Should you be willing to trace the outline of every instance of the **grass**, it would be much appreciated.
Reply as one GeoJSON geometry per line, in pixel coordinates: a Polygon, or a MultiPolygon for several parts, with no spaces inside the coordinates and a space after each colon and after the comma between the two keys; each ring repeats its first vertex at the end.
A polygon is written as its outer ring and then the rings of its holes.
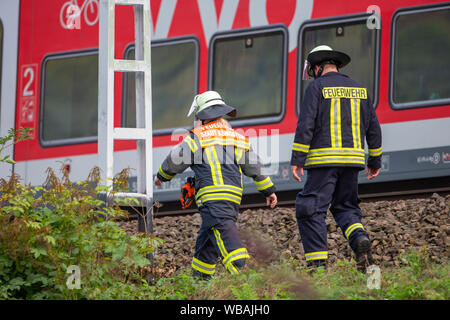
{"type": "Polygon", "coordinates": [[[190,270],[185,270],[173,277],[159,279],[155,286],[148,287],[148,294],[152,299],[221,300],[282,300],[303,299],[346,300],[450,300],[450,265],[448,261],[442,264],[430,264],[426,252],[410,252],[399,257],[403,263],[402,267],[380,268],[380,276],[379,289],[374,288],[372,279],[375,274],[364,274],[356,270],[354,261],[338,261],[328,268],[326,272],[320,270],[312,272],[308,269],[299,265],[298,261],[291,260],[243,272],[237,275],[230,275],[224,270],[219,270],[211,280],[207,281],[196,280],[190,276],[190,270]]]}

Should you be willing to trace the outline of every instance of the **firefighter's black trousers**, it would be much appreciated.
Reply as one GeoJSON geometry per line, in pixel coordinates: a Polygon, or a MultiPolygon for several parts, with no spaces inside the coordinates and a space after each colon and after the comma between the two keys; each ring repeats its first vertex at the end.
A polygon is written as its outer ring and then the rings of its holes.
{"type": "Polygon", "coordinates": [[[202,217],[202,223],[197,237],[194,256],[192,262],[192,267],[195,274],[207,277],[215,273],[216,262],[220,256],[222,258],[222,262],[227,270],[232,273],[238,273],[238,270],[243,268],[249,256],[248,252],[240,238],[235,222],[239,207],[227,201],[211,201],[198,208],[202,217]],[[223,211],[225,206],[234,212],[228,217],[214,217],[214,213],[218,211],[223,211]]]}
{"type": "Polygon", "coordinates": [[[308,265],[316,264],[320,264],[327,261],[328,257],[327,236],[327,230],[325,221],[327,210],[329,208],[337,224],[340,228],[354,252],[360,237],[368,235],[361,223],[362,214],[359,204],[360,200],[358,196],[358,174],[361,169],[350,167],[330,167],[328,168],[320,168],[310,169],[307,171],[306,182],[303,190],[298,193],[296,200],[296,214],[298,226],[304,250],[306,259],[308,265]]]}

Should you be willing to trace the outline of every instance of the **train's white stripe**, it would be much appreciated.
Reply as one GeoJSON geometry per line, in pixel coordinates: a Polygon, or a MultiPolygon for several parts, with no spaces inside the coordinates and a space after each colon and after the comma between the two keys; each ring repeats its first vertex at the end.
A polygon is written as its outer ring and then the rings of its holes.
{"type": "MultiPolygon", "coordinates": [[[[395,123],[386,124],[382,125],[383,143],[383,152],[401,151],[446,146],[450,146],[450,118],[442,118],[440,119],[424,120],[395,123]]],[[[62,162],[70,163],[71,167],[70,179],[75,180],[86,179],[88,174],[92,167],[98,163],[98,157],[96,153],[89,155],[75,156],[64,158],[55,158],[20,162],[16,164],[16,172],[23,178],[25,182],[34,185],[42,184],[45,180],[45,171],[49,166],[55,169],[59,168],[62,162]]],[[[290,162],[291,152],[294,134],[284,134],[277,136],[267,136],[259,138],[250,138],[253,147],[264,163],[275,165],[280,162],[290,162]]],[[[116,152],[114,155],[114,172],[117,173],[122,169],[127,167],[136,168],[137,156],[135,150],[128,151],[116,152]]],[[[173,147],[169,146],[165,147],[155,148],[153,154],[153,173],[155,173],[161,163],[173,147]]],[[[132,175],[136,174],[135,170],[132,175]]]]}

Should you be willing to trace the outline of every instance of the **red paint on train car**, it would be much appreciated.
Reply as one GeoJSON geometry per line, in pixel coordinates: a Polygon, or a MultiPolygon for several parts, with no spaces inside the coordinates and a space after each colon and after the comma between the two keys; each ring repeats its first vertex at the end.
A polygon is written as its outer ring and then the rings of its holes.
{"type": "MultiPolygon", "coordinates": [[[[43,2],[35,0],[22,0],[20,8],[20,26],[18,72],[25,73],[23,66],[36,65],[33,83],[35,90],[35,109],[30,109],[30,104],[26,104],[23,93],[27,84],[18,80],[16,122],[16,127],[34,125],[36,139],[18,144],[15,149],[15,161],[21,161],[71,156],[97,153],[97,143],[89,143],[47,147],[42,147],[37,138],[41,90],[41,73],[45,57],[52,54],[98,48],[98,23],[90,27],[82,18],[80,30],[69,30],[62,27],[60,21],[61,8],[68,0],[56,0],[43,2]],[[32,122],[24,122],[21,115],[31,110],[35,114],[32,122]]],[[[388,94],[390,59],[391,23],[394,12],[401,7],[407,7],[442,2],[435,0],[429,1],[409,0],[384,2],[370,0],[334,1],[314,0],[311,19],[339,16],[365,12],[370,5],[377,5],[382,8],[381,15],[382,21],[379,86],[377,113],[381,123],[389,123],[450,117],[450,107],[442,106],[401,110],[393,110],[388,104],[388,94]]],[[[179,0],[173,14],[172,22],[167,34],[168,38],[186,35],[197,35],[200,45],[199,92],[207,90],[208,66],[208,49],[197,0],[179,0]]],[[[280,123],[254,126],[255,129],[279,130],[279,134],[294,133],[296,124],[297,48],[289,53],[288,58],[286,109],[285,116],[280,123]]],[[[122,58],[126,47],[133,42],[134,36],[133,11],[131,7],[119,6],[116,15],[116,57],[122,58]]],[[[279,0],[266,0],[267,21],[271,24],[282,23],[289,27],[299,1],[293,0],[285,0],[281,5],[279,0]]],[[[232,29],[250,28],[251,24],[249,15],[250,5],[249,0],[240,0],[232,24],[232,29]]],[[[122,84],[122,74],[116,74],[115,111],[115,125],[119,127],[121,120],[122,84]]],[[[157,28],[160,12],[163,5],[163,0],[151,0],[153,27],[157,28]]],[[[154,137],[154,147],[160,147],[175,144],[169,135],[154,137]]],[[[117,141],[114,150],[127,150],[136,148],[135,142],[125,141],[117,141]]],[[[214,0],[216,21],[219,21],[225,0],[214,0]]],[[[24,78],[25,74],[19,74],[18,79],[24,78]]],[[[186,101],[186,111],[191,102],[186,101]]],[[[88,0],[79,0],[80,5],[88,0]]]]}

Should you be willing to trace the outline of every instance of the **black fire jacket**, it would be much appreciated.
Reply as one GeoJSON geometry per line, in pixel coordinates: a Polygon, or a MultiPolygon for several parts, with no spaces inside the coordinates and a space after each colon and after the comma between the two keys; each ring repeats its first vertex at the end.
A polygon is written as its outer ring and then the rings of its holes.
{"type": "Polygon", "coordinates": [[[366,89],[361,84],[345,75],[337,72],[329,72],[310,83],[306,90],[302,103],[292,150],[291,165],[296,165],[308,169],[318,167],[355,167],[365,169],[365,160],[364,141],[367,140],[368,148],[368,157],[367,166],[374,169],[381,168],[382,143],[381,129],[373,106],[366,89]]]}

